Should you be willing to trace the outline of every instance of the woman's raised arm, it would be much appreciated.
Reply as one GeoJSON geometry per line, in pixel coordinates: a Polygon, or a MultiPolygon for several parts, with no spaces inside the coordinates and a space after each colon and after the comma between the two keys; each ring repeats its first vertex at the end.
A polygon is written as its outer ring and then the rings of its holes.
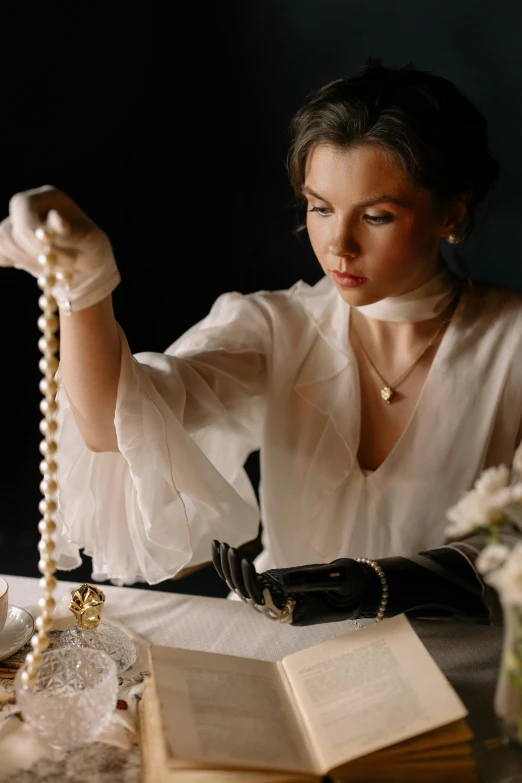
{"type": "Polygon", "coordinates": [[[121,355],[120,335],[112,307],[112,292],[120,280],[110,241],[106,235],[67,195],[49,186],[16,194],[10,201],[9,216],[0,225],[0,265],[22,268],[37,277],[41,271],[38,261],[41,245],[35,234],[37,228],[42,225],[50,231],[59,269],[65,270],[52,291],[60,307],[60,374],[81,436],[88,448],[94,451],[118,451],[114,419],[121,355]]]}

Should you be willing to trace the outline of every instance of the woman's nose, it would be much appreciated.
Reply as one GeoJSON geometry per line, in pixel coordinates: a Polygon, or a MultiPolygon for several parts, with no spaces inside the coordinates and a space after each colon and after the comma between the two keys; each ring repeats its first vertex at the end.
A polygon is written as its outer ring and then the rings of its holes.
{"type": "Polygon", "coordinates": [[[346,225],[338,225],[328,245],[328,251],[331,255],[339,258],[347,256],[354,257],[358,255],[360,251],[360,247],[355,235],[351,227],[346,225]]]}

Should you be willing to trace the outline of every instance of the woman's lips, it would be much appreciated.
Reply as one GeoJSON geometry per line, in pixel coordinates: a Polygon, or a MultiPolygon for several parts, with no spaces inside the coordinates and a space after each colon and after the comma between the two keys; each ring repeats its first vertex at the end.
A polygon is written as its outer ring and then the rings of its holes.
{"type": "Polygon", "coordinates": [[[334,280],[339,286],[349,288],[353,288],[358,287],[362,285],[367,281],[367,277],[361,277],[352,275],[348,273],[342,273],[336,270],[332,270],[332,276],[334,280]]]}

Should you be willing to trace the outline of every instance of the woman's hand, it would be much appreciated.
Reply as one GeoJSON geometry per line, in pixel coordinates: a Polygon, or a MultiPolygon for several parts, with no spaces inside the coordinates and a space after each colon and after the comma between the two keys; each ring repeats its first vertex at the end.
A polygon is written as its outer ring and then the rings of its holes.
{"type": "Polygon", "coordinates": [[[213,564],[220,577],[225,580],[229,588],[243,600],[271,619],[300,626],[359,618],[368,585],[368,573],[362,565],[353,559],[341,559],[329,564],[308,565],[300,567],[276,569],[257,574],[254,566],[235,549],[217,541],[213,541],[212,548],[213,564]]]}
{"type": "Polygon", "coordinates": [[[109,296],[119,283],[121,278],[115,261],[111,244],[106,234],[64,193],[48,185],[13,195],[9,205],[9,216],[0,223],[0,266],[11,266],[24,269],[37,278],[41,272],[38,257],[43,246],[34,233],[40,225],[50,232],[59,270],[58,279],[53,291],[60,307],[67,307],[69,302],[73,311],[88,308],[109,296]]]}

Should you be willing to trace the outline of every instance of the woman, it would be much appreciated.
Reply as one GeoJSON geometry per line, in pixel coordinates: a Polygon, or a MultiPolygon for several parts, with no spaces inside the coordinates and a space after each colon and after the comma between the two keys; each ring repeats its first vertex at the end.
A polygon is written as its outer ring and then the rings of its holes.
{"type": "MultiPolygon", "coordinates": [[[[443,240],[456,244],[471,235],[477,211],[497,177],[497,164],[489,153],[485,119],[449,81],[408,67],[389,70],[371,59],[356,77],[327,84],[294,117],[289,165],[292,185],[307,205],[306,228],[325,275],[313,288],[299,281],[291,290],[220,296],[209,314],[161,354],[145,353],[133,357],[112,312],[111,295],[120,278],[108,239],[67,196],[49,187],[15,195],[1,233],[3,262],[37,273],[35,229],[46,219],[62,264],[73,270],[72,282],[59,281],[55,292],[61,306],[60,474],[62,531],[56,556],[61,569],[79,566],[79,547],[93,557],[93,578],[156,583],[209,560],[213,540],[228,541],[234,548],[256,537],[260,513],[243,465],[249,453],[260,448],[263,550],[256,562],[257,571],[331,562],[349,555],[348,573],[359,580],[368,605],[345,609],[352,599],[341,598],[342,612],[384,615],[402,590],[407,597],[427,579],[421,606],[456,601],[448,610],[477,617],[485,614],[470,547],[443,549],[445,512],[487,467],[510,461],[520,438],[522,416],[521,295],[477,283],[471,290],[446,269],[439,249],[443,240]],[[388,603],[379,561],[387,558],[388,577],[397,571],[388,603]],[[434,549],[411,574],[412,555],[434,549]],[[377,558],[356,568],[351,565],[356,558],[377,558]]],[[[214,544],[215,562],[232,587],[258,604],[271,598],[248,594],[228,570],[228,545],[214,544]]],[[[317,622],[297,608],[293,622],[317,622]]],[[[347,572],[327,571],[344,585],[347,572]]],[[[328,611],[340,601],[330,595],[328,611]]],[[[402,601],[392,611],[408,609],[402,601]]]]}

